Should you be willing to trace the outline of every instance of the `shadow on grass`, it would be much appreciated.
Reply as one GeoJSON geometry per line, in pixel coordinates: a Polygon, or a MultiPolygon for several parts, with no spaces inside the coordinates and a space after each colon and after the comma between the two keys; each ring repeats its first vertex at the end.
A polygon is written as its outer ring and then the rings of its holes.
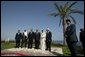
{"type": "Polygon", "coordinates": [[[57,56],[63,56],[63,55],[56,52],[50,52],[53,54],[57,56]]]}

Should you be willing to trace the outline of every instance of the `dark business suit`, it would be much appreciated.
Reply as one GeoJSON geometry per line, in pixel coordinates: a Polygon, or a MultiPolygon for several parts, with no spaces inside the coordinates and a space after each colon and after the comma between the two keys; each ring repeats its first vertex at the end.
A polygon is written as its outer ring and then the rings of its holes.
{"type": "Polygon", "coordinates": [[[40,32],[35,32],[35,48],[38,49],[40,44],[40,32]]]}
{"type": "Polygon", "coordinates": [[[81,31],[79,37],[80,35],[80,41],[81,41],[84,53],[85,56],[85,44],[84,35],[84,31],[81,31]]]}
{"type": "Polygon", "coordinates": [[[32,48],[33,44],[33,40],[35,35],[34,36],[34,32],[29,32],[28,37],[29,41],[28,39],[28,48],[32,48]]]}
{"type": "Polygon", "coordinates": [[[15,39],[16,41],[16,48],[19,48],[20,45],[21,33],[16,33],[15,39]]]}
{"type": "Polygon", "coordinates": [[[72,24],[66,28],[65,36],[66,35],[67,35],[66,40],[68,46],[70,50],[72,56],[77,56],[77,48],[76,50],[77,46],[76,45],[78,41],[76,34],[76,29],[75,24],[72,24]]]}
{"type": "Polygon", "coordinates": [[[46,32],[46,50],[52,51],[51,50],[51,44],[52,38],[52,34],[49,30],[49,32],[46,32]]]}

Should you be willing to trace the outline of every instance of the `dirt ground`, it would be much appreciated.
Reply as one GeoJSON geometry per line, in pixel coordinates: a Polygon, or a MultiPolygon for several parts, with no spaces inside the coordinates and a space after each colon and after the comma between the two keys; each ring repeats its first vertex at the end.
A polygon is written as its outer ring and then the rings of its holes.
{"type": "Polygon", "coordinates": [[[52,48],[52,51],[51,52],[47,51],[44,51],[40,49],[36,49],[32,48],[33,49],[23,48],[9,48],[11,49],[7,49],[1,50],[1,56],[10,56],[12,54],[12,56],[16,56],[18,55],[13,55],[14,54],[18,54],[22,56],[62,56],[63,52],[62,53],[62,48],[52,48]],[[9,55],[6,55],[7,54],[9,55]]]}

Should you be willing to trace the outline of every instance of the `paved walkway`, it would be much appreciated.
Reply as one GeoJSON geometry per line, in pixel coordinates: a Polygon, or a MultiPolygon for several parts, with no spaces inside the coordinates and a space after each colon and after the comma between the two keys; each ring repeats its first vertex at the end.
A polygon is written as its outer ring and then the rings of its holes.
{"type": "MultiPolygon", "coordinates": [[[[43,51],[39,49],[33,49],[35,48],[30,49],[26,48],[9,48],[11,49],[7,49],[1,50],[2,57],[4,53],[7,54],[5,53],[11,54],[15,53],[20,54],[23,56],[25,55],[26,56],[62,56],[63,55],[62,48],[52,48],[52,51],[51,52],[47,51],[43,51]]],[[[5,56],[5,55],[4,54],[4,56],[5,56]]],[[[12,56],[13,56],[13,55],[12,54],[12,56]]],[[[15,56],[15,55],[14,54],[14,56],[15,56]]]]}

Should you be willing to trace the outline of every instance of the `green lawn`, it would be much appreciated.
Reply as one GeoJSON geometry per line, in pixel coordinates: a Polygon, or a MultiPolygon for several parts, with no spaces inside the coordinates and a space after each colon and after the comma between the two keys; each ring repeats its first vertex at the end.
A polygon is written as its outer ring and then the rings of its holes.
{"type": "Polygon", "coordinates": [[[15,43],[1,43],[1,50],[10,48],[14,48],[15,47],[15,43]]]}
{"type": "MultiPolygon", "coordinates": [[[[59,47],[63,49],[63,56],[71,56],[70,50],[69,50],[68,46],[57,44],[52,44],[52,47],[59,47]]],[[[80,46],[77,46],[78,54],[79,56],[83,56],[83,51],[80,46]]]]}
{"type": "Polygon", "coordinates": [[[59,47],[63,49],[63,55],[66,56],[70,56],[71,53],[70,52],[67,46],[62,45],[58,44],[52,44],[52,47],[59,47]]]}
{"type": "MultiPolygon", "coordinates": [[[[71,53],[70,52],[67,46],[62,45],[58,44],[52,44],[52,47],[59,47],[63,49],[63,55],[66,56],[70,56],[71,53]]],[[[15,47],[15,43],[10,43],[12,42],[8,43],[3,43],[5,42],[1,43],[1,50],[10,48],[14,48],[15,47]]],[[[76,48],[78,49],[78,52],[80,56],[83,56],[83,51],[79,48],[81,47],[76,48]]]]}

